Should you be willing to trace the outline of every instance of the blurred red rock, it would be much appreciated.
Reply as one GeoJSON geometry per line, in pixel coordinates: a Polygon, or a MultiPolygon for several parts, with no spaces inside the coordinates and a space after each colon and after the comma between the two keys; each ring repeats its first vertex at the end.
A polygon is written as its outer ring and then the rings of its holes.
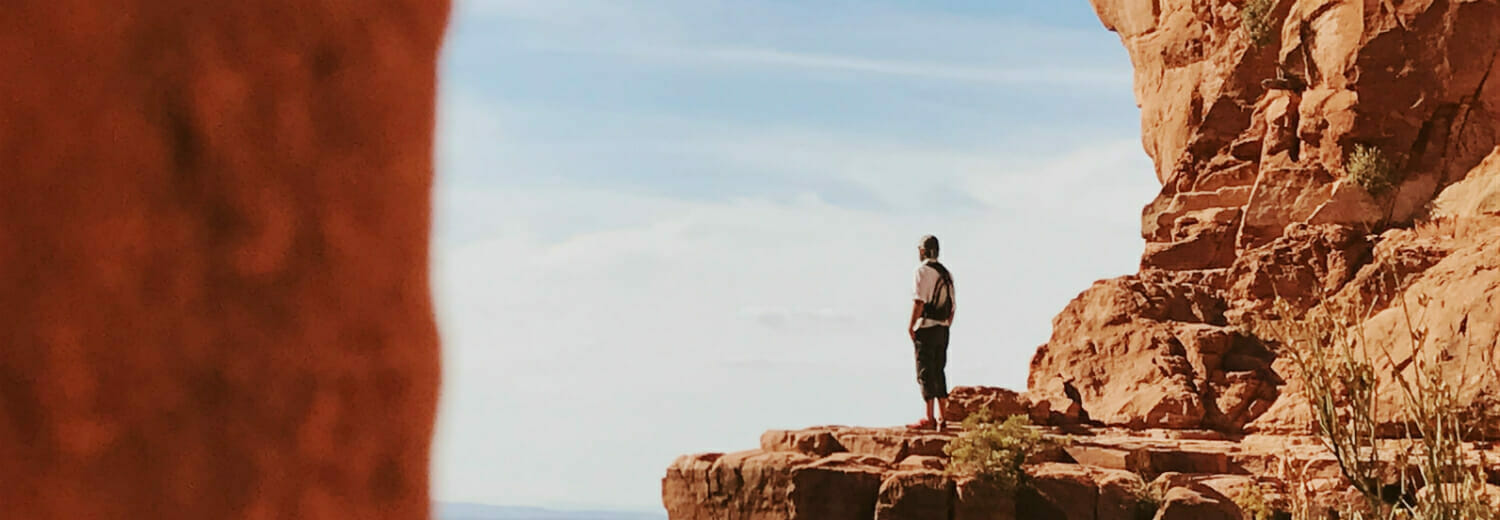
{"type": "Polygon", "coordinates": [[[0,27],[0,255],[0,500],[7,518],[46,519],[144,518],[163,519],[422,519],[428,517],[428,460],[439,376],[439,357],[427,276],[436,61],[449,10],[446,0],[268,0],[259,2],[20,0],[6,4],[0,27]]]}

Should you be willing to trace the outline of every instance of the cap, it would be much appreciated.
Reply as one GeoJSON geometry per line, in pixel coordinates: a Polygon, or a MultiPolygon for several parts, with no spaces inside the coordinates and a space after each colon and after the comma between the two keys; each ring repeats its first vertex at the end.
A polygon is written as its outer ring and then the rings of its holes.
{"type": "Polygon", "coordinates": [[[939,251],[939,241],[934,235],[926,235],[922,238],[920,247],[925,250],[935,254],[939,251]]]}

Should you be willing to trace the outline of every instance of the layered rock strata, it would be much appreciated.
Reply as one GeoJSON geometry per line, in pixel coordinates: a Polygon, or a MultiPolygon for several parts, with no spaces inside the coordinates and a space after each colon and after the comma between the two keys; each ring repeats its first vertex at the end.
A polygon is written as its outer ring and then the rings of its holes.
{"type": "MultiPolygon", "coordinates": [[[[1033,357],[1028,385],[1031,393],[1075,407],[1098,424],[1128,427],[1207,428],[1228,432],[1306,432],[1310,417],[1298,408],[1300,384],[1267,325],[1275,300],[1287,301],[1295,312],[1335,307],[1354,317],[1346,325],[1365,332],[1359,340],[1378,363],[1387,400],[1397,391],[1388,373],[1424,365],[1436,367],[1450,383],[1487,381],[1463,398],[1475,404],[1494,400],[1493,377],[1481,378],[1476,368],[1491,362],[1500,315],[1500,250],[1500,183],[1500,75],[1491,74],[1500,56],[1500,5],[1493,1],[1409,2],[1292,1],[1198,2],[1095,0],[1096,9],[1107,27],[1117,32],[1133,58],[1145,149],[1155,161],[1162,191],[1144,210],[1142,231],[1147,243],[1139,273],[1094,284],[1055,318],[1052,337],[1033,357]],[[1387,167],[1388,190],[1360,184],[1350,157],[1361,147],[1378,151],[1387,167]],[[1251,4],[1267,5],[1262,25],[1269,28],[1257,43],[1249,23],[1251,4]],[[1406,325],[1428,331],[1427,346],[1411,342],[1406,325]]],[[[1394,421],[1397,407],[1388,405],[1383,420],[1394,421]]]]}
{"type": "MultiPolygon", "coordinates": [[[[765,432],[757,449],[739,452],[686,455],[671,463],[663,480],[663,501],[672,519],[921,519],[994,520],[1033,519],[1084,520],[1203,519],[1247,519],[1240,504],[1264,503],[1270,511],[1286,513],[1296,505],[1325,510],[1336,509],[1357,498],[1342,478],[1337,463],[1316,437],[1273,435],[1232,436],[1210,430],[1141,429],[1038,426],[1056,445],[1032,458],[1025,467],[1030,482],[1017,493],[1002,493],[983,481],[951,474],[944,447],[963,432],[833,426],[765,432]]],[[[1482,448],[1488,474],[1500,478],[1500,448],[1482,448]]],[[[1014,409],[1018,403],[992,401],[984,406],[996,414],[1014,409]]],[[[961,388],[959,392],[974,395],[991,389],[961,388]]]]}

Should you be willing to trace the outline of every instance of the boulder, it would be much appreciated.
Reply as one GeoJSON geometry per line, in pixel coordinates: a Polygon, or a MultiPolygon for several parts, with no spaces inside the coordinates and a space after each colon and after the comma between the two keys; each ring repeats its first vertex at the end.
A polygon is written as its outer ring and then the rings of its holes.
{"type": "Polygon", "coordinates": [[[955,495],[955,483],[940,472],[924,470],[897,472],[887,475],[880,488],[875,513],[875,520],[948,520],[952,517],[955,495]]]}
{"type": "Polygon", "coordinates": [[[884,468],[868,465],[853,461],[825,459],[814,463],[794,467],[791,472],[791,484],[787,491],[785,500],[788,510],[785,518],[809,520],[816,519],[843,520],[864,520],[874,517],[877,498],[883,478],[884,468]]]}
{"type": "Polygon", "coordinates": [[[1230,499],[1212,488],[1199,483],[1191,483],[1184,486],[1171,488],[1164,495],[1162,504],[1154,519],[1159,520],[1241,520],[1243,516],[1241,509],[1230,499]]]}
{"type": "Polygon", "coordinates": [[[1017,520],[1015,493],[1002,490],[993,485],[971,478],[957,481],[954,508],[953,520],[1017,520]]]}
{"type": "Polygon", "coordinates": [[[669,468],[663,482],[663,502],[671,519],[709,519],[730,517],[752,519],[788,518],[791,508],[786,497],[797,473],[791,469],[812,462],[809,457],[796,453],[753,450],[728,454],[708,454],[679,457],[669,468]]]}
{"type": "Polygon", "coordinates": [[[1001,420],[1013,415],[1026,415],[1030,413],[1031,403],[1027,396],[1008,389],[993,387],[979,387],[965,386],[951,389],[943,415],[946,420],[957,423],[962,421],[971,415],[982,410],[988,411],[992,419],[1001,420]]]}
{"type": "Polygon", "coordinates": [[[815,457],[823,457],[845,450],[830,430],[823,429],[794,431],[772,430],[765,432],[761,437],[761,449],[765,451],[785,451],[796,452],[815,457]]]}

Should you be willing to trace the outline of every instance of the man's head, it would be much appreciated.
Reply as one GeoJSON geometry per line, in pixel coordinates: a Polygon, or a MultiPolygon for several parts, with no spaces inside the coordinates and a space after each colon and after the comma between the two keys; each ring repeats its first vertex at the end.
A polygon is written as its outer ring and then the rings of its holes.
{"type": "Polygon", "coordinates": [[[934,260],[938,258],[939,254],[939,243],[937,238],[931,235],[927,235],[922,238],[919,247],[919,255],[922,260],[934,260]]]}

